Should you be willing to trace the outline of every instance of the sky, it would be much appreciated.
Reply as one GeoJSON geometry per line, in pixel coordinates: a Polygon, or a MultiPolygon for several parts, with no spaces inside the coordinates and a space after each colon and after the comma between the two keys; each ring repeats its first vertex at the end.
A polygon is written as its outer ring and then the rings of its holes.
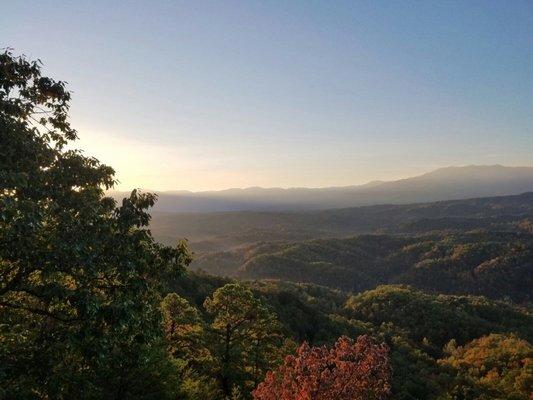
{"type": "Polygon", "coordinates": [[[155,190],[213,190],[234,187],[317,187],[359,184],[374,180],[390,180],[417,175],[442,166],[480,164],[533,166],[533,1],[492,1],[296,1],[11,1],[1,0],[0,45],[44,62],[44,74],[67,82],[73,96],[70,120],[81,136],[77,146],[116,169],[119,191],[137,187],[155,190]]]}

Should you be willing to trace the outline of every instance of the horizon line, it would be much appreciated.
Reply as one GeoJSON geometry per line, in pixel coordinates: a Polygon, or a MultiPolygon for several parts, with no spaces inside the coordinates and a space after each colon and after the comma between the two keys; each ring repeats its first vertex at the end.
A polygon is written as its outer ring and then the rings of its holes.
{"type": "Polygon", "coordinates": [[[318,190],[337,189],[361,187],[373,184],[379,185],[382,184],[401,181],[425,176],[441,170],[450,169],[483,168],[503,168],[507,169],[516,168],[533,168],[533,165],[514,165],[492,164],[469,164],[465,165],[451,165],[439,167],[418,175],[411,175],[396,179],[389,180],[383,179],[372,180],[360,184],[321,186],[312,187],[298,186],[269,186],[265,187],[261,186],[230,187],[221,189],[195,190],[179,189],[171,189],[161,190],[153,188],[134,187],[130,189],[117,190],[113,188],[105,191],[107,193],[119,193],[130,192],[134,190],[139,190],[143,192],[166,193],[181,192],[179,193],[195,194],[238,190],[242,191],[255,189],[256,190],[318,190]]]}

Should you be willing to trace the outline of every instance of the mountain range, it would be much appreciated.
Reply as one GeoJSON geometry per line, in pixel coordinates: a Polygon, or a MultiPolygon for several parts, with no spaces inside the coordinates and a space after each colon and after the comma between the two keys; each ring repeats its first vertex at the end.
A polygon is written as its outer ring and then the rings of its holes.
{"type": "MultiPolygon", "coordinates": [[[[210,212],[233,211],[296,211],[338,208],[380,204],[401,204],[481,197],[519,194],[533,190],[533,167],[510,167],[495,165],[493,166],[470,166],[441,168],[419,176],[393,181],[374,181],[363,185],[321,188],[264,188],[256,187],[199,192],[179,191],[156,191],[158,199],[153,211],[160,212],[210,212]]],[[[125,192],[111,192],[109,195],[119,200],[129,194],[125,192]]]]}

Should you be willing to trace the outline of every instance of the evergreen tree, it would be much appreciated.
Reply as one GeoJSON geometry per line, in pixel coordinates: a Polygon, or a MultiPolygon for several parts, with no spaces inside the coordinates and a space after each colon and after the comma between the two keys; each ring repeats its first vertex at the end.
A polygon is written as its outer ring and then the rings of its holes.
{"type": "Polygon", "coordinates": [[[230,396],[234,385],[242,391],[249,391],[280,358],[278,349],[281,342],[278,324],[275,316],[261,301],[254,297],[251,291],[238,284],[228,284],[216,290],[211,298],[206,299],[203,306],[213,319],[209,329],[212,351],[218,366],[218,377],[224,396],[230,396]]]}

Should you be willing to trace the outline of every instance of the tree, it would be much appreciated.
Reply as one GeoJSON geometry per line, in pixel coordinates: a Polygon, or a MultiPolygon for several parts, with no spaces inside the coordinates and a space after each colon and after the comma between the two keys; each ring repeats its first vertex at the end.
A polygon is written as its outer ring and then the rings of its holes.
{"type": "Polygon", "coordinates": [[[211,298],[206,299],[204,306],[207,312],[212,316],[213,320],[210,326],[210,341],[213,354],[218,365],[218,376],[224,396],[230,396],[234,386],[245,390],[253,387],[263,377],[265,372],[278,360],[279,356],[278,346],[281,341],[278,324],[274,314],[269,311],[259,300],[254,297],[251,291],[238,284],[228,284],[216,290],[211,298]]]}
{"type": "Polygon", "coordinates": [[[206,348],[205,343],[205,334],[204,323],[199,312],[195,307],[191,306],[187,300],[174,293],[169,293],[163,300],[161,304],[163,319],[163,330],[170,352],[174,357],[186,360],[189,364],[196,361],[205,362],[205,358],[209,358],[209,352],[206,348]]]}
{"type": "Polygon", "coordinates": [[[390,377],[391,373],[388,356],[388,347],[384,344],[375,344],[369,336],[359,336],[355,342],[346,337],[340,337],[332,348],[323,347],[311,347],[305,343],[300,346],[295,356],[287,356],[283,365],[273,372],[268,372],[264,382],[260,384],[253,393],[254,399],[259,400],[370,400],[385,399],[390,393],[390,377]]]}
{"type": "Polygon", "coordinates": [[[190,305],[188,301],[174,293],[170,293],[163,300],[161,304],[163,319],[163,330],[167,348],[173,359],[175,368],[179,376],[179,398],[188,399],[212,399],[221,397],[217,382],[211,374],[214,364],[213,358],[207,345],[205,328],[205,324],[198,309],[190,305]]]}
{"type": "Polygon", "coordinates": [[[168,394],[171,372],[160,336],[159,284],[164,276],[179,273],[190,260],[184,245],[171,248],[156,244],[147,228],[150,217],[146,211],[156,200],[156,196],[135,191],[119,205],[103,193],[115,184],[113,169],[71,148],[77,134],[68,121],[70,95],[64,83],[41,75],[41,62],[14,56],[9,49],[0,54],[0,377],[2,381],[0,398],[102,398],[111,399],[134,398],[163,398],[168,394]]]}

